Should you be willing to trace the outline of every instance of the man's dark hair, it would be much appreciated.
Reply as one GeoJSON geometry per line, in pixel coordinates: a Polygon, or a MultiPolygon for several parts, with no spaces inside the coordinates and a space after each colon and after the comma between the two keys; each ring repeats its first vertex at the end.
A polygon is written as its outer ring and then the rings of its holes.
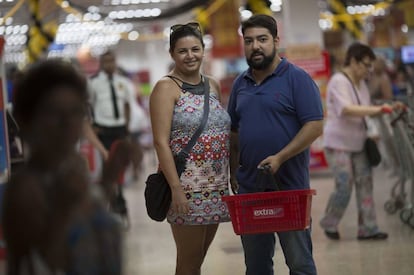
{"type": "Polygon", "coordinates": [[[246,29],[251,28],[260,27],[268,29],[273,38],[277,37],[278,32],[277,29],[277,24],[276,20],[272,17],[267,15],[262,14],[258,14],[252,16],[241,24],[242,34],[244,35],[246,29]]]}
{"type": "Polygon", "coordinates": [[[372,49],[368,46],[364,44],[357,42],[355,42],[349,46],[347,51],[346,56],[344,63],[345,66],[349,66],[351,62],[352,59],[355,59],[355,61],[360,62],[365,58],[368,57],[372,60],[373,60],[377,59],[372,49]]]}
{"type": "Polygon", "coordinates": [[[34,118],[35,114],[42,102],[50,96],[56,88],[63,87],[70,88],[79,96],[86,101],[88,96],[86,79],[69,63],[56,59],[50,59],[48,60],[40,61],[30,66],[27,71],[24,72],[21,78],[17,83],[14,98],[13,113],[19,125],[26,124],[34,118]]]}

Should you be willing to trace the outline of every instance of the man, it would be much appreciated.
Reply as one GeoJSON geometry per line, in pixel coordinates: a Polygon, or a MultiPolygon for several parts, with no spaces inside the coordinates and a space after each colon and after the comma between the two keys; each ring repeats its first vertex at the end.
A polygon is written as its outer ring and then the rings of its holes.
{"type": "MultiPolygon", "coordinates": [[[[281,189],[286,190],[309,189],[309,146],[322,133],[323,121],[323,114],[319,91],[313,80],[301,69],[291,64],[285,59],[281,59],[277,53],[278,39],[276,22],[272,17],[265,15],[254,15],[242,24],[245,54],[249,69],[238,76],[234,83],[229,102],[228,110],[232,120],[231,180],[234,191],[237,187],[239,193],[247,193],[259,191],[255,183],[259,168],[267,166],[281,189]]],[[[278,235],[291,275],[317,274],[312,254],[312,243],[310,229],[302,231],[279,232],[278,235]]],[[[273,275],[273,259],[275,248],[275,233],[242,235],[242,242],[244,249],[247,275],[273,275]]],[[[266,191],[272,191],[277,188],[269,183],[265,186],[266,191]]]]}
{"type": "Polygon", "coordinates": [[[93,110],[94,120],[94,125],[99,138],[108,151],[111,145],[115,140],[125,138],[128,133],[128,126],[130,114],[130,103],[134,96],[133,84],[126,78],[116,73],[116,62],[115,55],[109,51],[100,56],[100,71],[96,76],[91,78],[90,83],[90,99],[93,110]]]}

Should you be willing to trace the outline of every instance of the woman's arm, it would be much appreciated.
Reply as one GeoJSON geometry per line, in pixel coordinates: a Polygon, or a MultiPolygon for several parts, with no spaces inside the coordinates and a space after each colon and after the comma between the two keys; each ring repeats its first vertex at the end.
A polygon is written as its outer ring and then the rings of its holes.
{"type": "Polygon", "coordinates": [[[150,116],[151,120],[154,143],[161,169],[165,176],[172,190],[172,207],[175,212],[180,213],[187,213],[189,210],[188,200],[186,198],[179,179],[174,161],[173,155],[169,145],[171,132],[171,125],[174,107],[180,93],[175,83],[166,78],[159,81],[155,86],[150,97],[150,116]]]}
{"type": "Polygon", "coordinates": [[[382,105],[378,106],[374,106],[354,105],[350,105],[343,108],[342,115],[347,116],[371,116],[380,114],[382,109],[382,105]]]}
{"type": "Polygon", "coordinates": [[[96,148],[98,149],[98,150],[101,154],[104,160],[106,160],[108,157],[108,152],[106,148],[103,145],[93,130],[91,124],[90,125],[89,121],[85,120],[83,126],[83,134],[86,139],[96,148]]]}
{"type": "Polygon", "coordinates": [[[240,161],[239,160],[240,157],[239,152],[239,136],[237,131],[231,131],[230,134],[230,182],[233,193],[237,194],[238,188],[238,183],[236,177],[236,173],[239,166],[240,161]]]}

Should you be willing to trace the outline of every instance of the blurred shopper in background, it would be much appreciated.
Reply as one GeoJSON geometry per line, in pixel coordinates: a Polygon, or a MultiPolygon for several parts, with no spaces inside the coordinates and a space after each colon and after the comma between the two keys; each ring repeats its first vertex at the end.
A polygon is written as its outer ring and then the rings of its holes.
{"type": "Polygon", "coordinates": [[[229,221],[228,209],[220,197],[228,195],[229,143],[230,119],[227,113],[220,103],[220,88],[217,82],[201,74],[200,69],[204,55],[204,46],[201,29],[198,23],[193,22],[188,24],[172,26],[170,32],[170,53],[175,65],[168,75],[157,82],[150,97],[150,113],[155,147],[158,156],[160,168],[165,175],[171,188],[172,194],[172,204],[167,219],[171,226],[177,250],[177,258],[176,275],[195,275],[200,274],[200,269],[209,247],[215,236],[219,223],[229,221]],[[204,103],[211,105],[207,123],[186,161],[186,168],[179,178],[173,157],[183,149],[201,123],[204,103]],[[209,103],[204,101],[204,81],[209,81],[210,91],[209,103]]]}
{"type": "MultiPolygon", "coordinates": [[[[322,132],[323,122],[323,113],[319,90],[314,82],[306,72],[283,59],[277,54],[279,39],[277,35],[277,24],[274,18],[266,15],[254,15],[242,24],[242,29],[246,59],[250,68],[244,72],[235,80],[229,101],[228,111],[232,120],[231,144],[231,181],[233,189],[238,189],[239,193],[248,193],[262,191],[257,185],[258,168],[268,165],[281,190],[309,189],[309,146],[322,132]]],[[[277,233],[291,275],[317,274],[312,252],[312,244],[310,228],[302,231],[290,231],[277,233]]],[[[261,234],[241,235],[248,275],[273,275],[273,258],[275,250],[275,233],[261,234]]],[[[265,191],[273,191],[278,189],[269,182],[265,187],[265,191]]]]}
{"type": "Polygon", "coordinates": [[[394,72],[393,85],[393,91],[396,98],[404,102],[407,102],[407,96],[412,96],[413,94],[413,90],[412,83],[414,83],[414,82],[410,82],[410,77],[404,65],[400,65],[402,66],[397,67],[395,73],[394,72]]]}
{"type": "Polygon", "coordinates": [[[335,189],[331,195],[326,208],[325,214],[320,223],[327,237],[336,240],[341,238],[337,228],[350,200],[353,187],[355,185],[357,208],[358,206],[358,240],[382,240],[387,238],[388,234],[380,231],[377,224],[373,194],[373,188],[372,169],[363,150],[364,141],[367,137],[367,128],[365,124],[365,117],[379,115],[390,110],[391,106],[387,104],[376,106],[371,106],[370,95],[365,80],[373,66],[375,56],[371,48],[361,43],[355,43],[348,47],[343,69],[332,76],[327,87],[327,117],[324,132],[324,139],[325,155],[335,178],[335,189]]]}
{"type": "Polygon", "coordinates": [[[96,134],[91,123],[90,119],[88,119],[84,121],[83,130],[83,137],[89,141],[99,152],[105,161],[108,157],[108,151],[103,144],[96,134]]]}
{"type": "Polygon", "coordinates": [[[93,111],[94,123],[94,127],[99,138],[108,151],[115,140],[126,138],[128,134],[128,127],[130,116],[130,103],[135,97],[134,87],[131,81],[125,77],[117,73],[116,59],[113,52],[109,51],[100,56],[100,72],[95,76],[90,79],[89,91],[90,101],[93,111]]]}
{"type": "Polygon", "coordinates": [[[13,102],[14,92],[17,82],[21,77],[22,76],[22,72],[17,66],[13,65],[8,68],[6,76],[7,76],[7,88],[8,98],[8,102],[11,103],[13,102]]]}
{"type": "Polygon", "coordinates": [[[83,158],[77,151],[75,146],[82,134],[87,106],[87,81],[69,64],[55,59],[36,63],[24,73],[16,88],[13,113],[20,127],[21,134],[29,149],[29,154],[22,168],[13,176],[7,185],[4,197],[4,210],[2,222],[7,249],[7,274],[34,274],[38,275],[59,274],[121,274],[121,248],[119,226],[112,216],[108,213],[98,185],[89,184],[87,167],[83,158]]]}
{"type": "Polygon", "coordinates": [[[385,59],[379,56],[373,62],[373,68],[372,73],[369,78],[368,86],[372,101],[379,101],[392,100],[393,98],[392,83],[387,71],[387,67],[385,59]]]}

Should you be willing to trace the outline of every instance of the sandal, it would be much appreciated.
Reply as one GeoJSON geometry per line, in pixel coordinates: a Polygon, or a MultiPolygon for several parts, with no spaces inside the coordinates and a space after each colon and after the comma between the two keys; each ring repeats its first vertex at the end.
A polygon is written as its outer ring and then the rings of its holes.
{"type": "Polygon", "coordinates": [[[327,231],[325,230],[324,232],[327,237],[332,240],[339,240],[340,238],[340,236],[338,232],[337,231],[333,232],[327,231]]]}

